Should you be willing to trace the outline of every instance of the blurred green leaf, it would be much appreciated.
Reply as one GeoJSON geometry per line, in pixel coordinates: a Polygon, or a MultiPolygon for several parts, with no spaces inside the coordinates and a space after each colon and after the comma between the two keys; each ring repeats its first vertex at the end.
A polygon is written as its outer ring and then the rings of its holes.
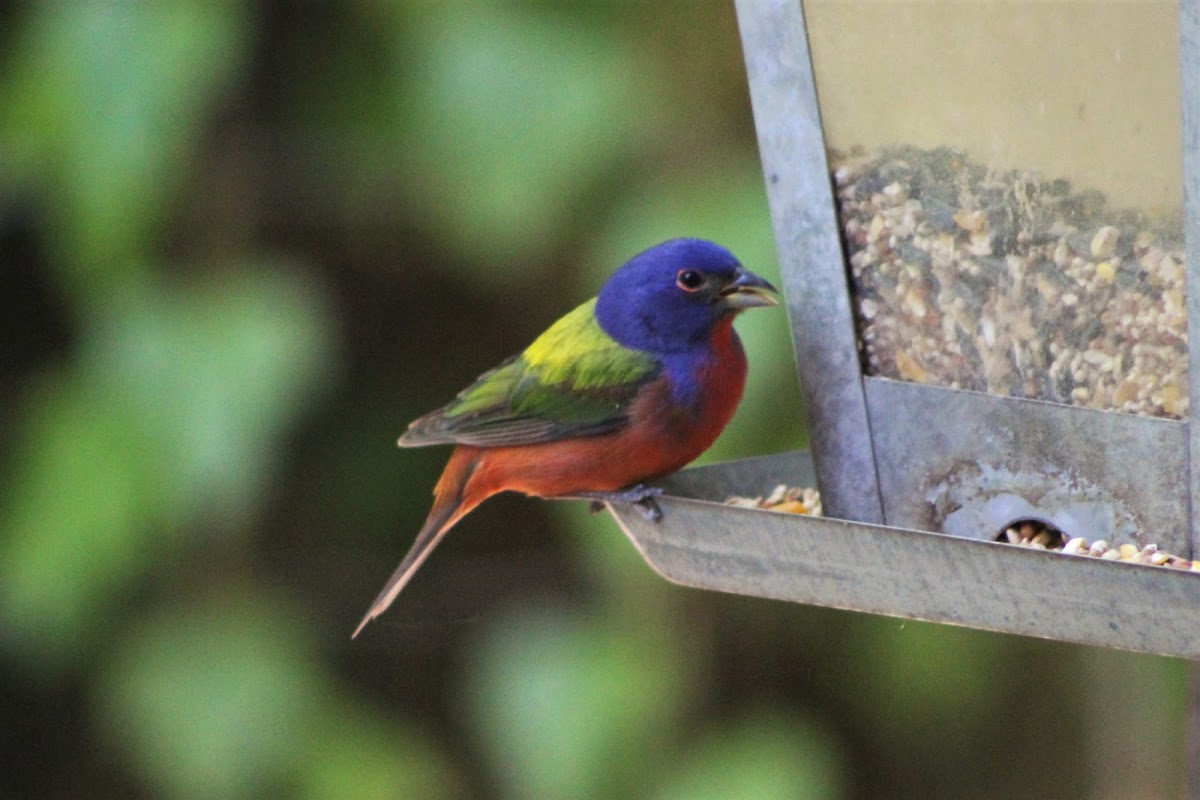
{"type": "Polygon", "coordinates": [[[886,732],[901,744],[905,739],[939,740],[941,747],[950,749],[968,742],[963,736],[994,713],[1000,697],[1001,681],[994,665],[1001,662],[1009,640],[989,633],[922,622],[902,622],[882,617],[866,617],[856,631],[861,637],[857,652],[870,654],[870,658],[856,658],[845,678],[855,688],[848,709],[868,720],[876,731],[886,732]],[[888,714],[879,714],[880,707],[887,707],[888,714]]]}
{"type": "Polygon", "coordinates": [[[0,515],[0,601],[0,616],[11,642],[42,663],[69,663],[127,582],[169,551],[173,527],[202,513],[235,527],[255,509],[270,478],[278,441],[325,381],[332,357],[327,310],[305,281],[276,272],[244,271],[207,284],[167,286],[133,283],[110,295],[98,309],[78,363],[64,365],[25,397],[21,439],[0,515]]]}
{"type": "Polygon", "coordinates": [[[673,773],[668,771],[664,785],[650,796],[654,800],[813,800],[847,797],[842,759],[836,747],[827,736],[811,725],[771,712],[758,712],[689,746],[689,751],[681,766],[673,773]]]}
{"type": "Polygon", "coordinates": [[[334,696],[325,698],[326,712],[308,741],[308,749],[291,781],[295,788],[293,796],[307,800],[449,800],[466,795],[463,780],[443,753],[435,747],[430,733],[392,714],[385,720],[377,710],[348,698],[334,696]]]}
{"type": "Polygon", "coordinates": [[[173,798],[219,798],[260,797],[292,771],[305,751],[315,726],[323,681],[311,657],[313,643],[285,622],[290,616],[253,597],[217,597],[202,606],[161,613],[143,623],[116,642],[112,660],[103,666],[96,691],[98,723],[105,729],[105,739],[130,760],[154,795],[173,798]]]}
{"type": "Polygon", "coordinates": [[[578,209],[579,197],[616,165],[633,131],[641,125],[647,93],[639,90],[640,77],[613,39],[576,17],[548,14],[539,7],[508,3],[447,4],[415,17],[407,60],[414,78],[403,101],[410,121],[405,144],[414,169],[415,196],[422,199],[418,211],[427,216],[445,243],[456,248],[481,269],[472,277],[489,283],[504,282],[519,263],[544,257],[555,236],[578,209]]]}
{"type": "Polygon", "coordinates": [[[0,80],[0,147],[12,158],[17,178],[36,187],[53,223],[51,241],[66,284],[77,291],[90,289],[145,269],[164,222],[207,113],[244,58],[247,19],[241,3],[178,2],[132,3],[34,3],[0,80]]]}
{"type": "Polygon", "coordinates": [[[653,636],[653,627],[625,629],[561,611],[542,609],[513,613],[485,633],[476,650],[464,699],[507,798],[630,797],[630,785],[654,766],[654,748],[677,723],[692,675],[678,648],[653,636]]]}
{"type": "Polygon", "coordinates": [[[93,345],[84,368],[93,383],[107,388],[115,401],[126,403],[142,417],[141,423],[172,454],[159,483],[183,515],[205,510],[229,519],[244,516],[259,500],[276,455],[274,443],[304,409],[329,377],[333,362],[332,321],[323,297],[300,275],[254,265],[193,285],[123,289],[113,294],[90,339],[93,345]]]}
{"type": "MultiPolygon", "coordinates": [[[[1188,741],[1188,725],[1193,724],[1197,706],[1189,698],[1189,673],[1199,669],[1194,661],[1098,648],[1071,648],[1076,661],[1065,671],[1073,685],[1066,704],[1069,714],[1080,708],[1087,720],[1085,730],[1087,783],[1077,793],[1085,796],[1149,798],[1179,796],[1179,786],[1189,785],[1187,773],[1198,768],[1189,761],[1190,751],[1180,743],[1188,741]],[[1119,687],[1137,687],[1132,691],[1119,687]]],[[[1064,713],[1055,708],[1041,709],[1042,714],[1064,713]]]]}
{"type": "Polygon", "coordinates": [[[169,501],[157,490],[165,455],[154,435],[143,428],[140,416],[73,372],[47,376],[27,394],[21,437],[16,448],[12,484],[4,489],[5,502],[0,510],[0,529],[7,533],[0,541],[0,616],[9,645],[18,645],[40,662],[70,662],[81,646],[80,633],[88,627],[106,622],[101,611],[113,602],[124,577],[145,569],[156,550],[143,546],[155,523],[165,517],[169,501]]]}

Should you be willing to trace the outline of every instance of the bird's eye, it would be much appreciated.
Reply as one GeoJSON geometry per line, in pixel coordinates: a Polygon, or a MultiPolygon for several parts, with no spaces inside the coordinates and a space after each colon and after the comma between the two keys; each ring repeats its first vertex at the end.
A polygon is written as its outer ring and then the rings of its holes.
{"type": "Polygon", "coordinates": [[[694,270],[684,269],[679,271],[676,282],[678,287],[688,292],[695,292],[703,285],[704,281],[702,274],[694,270]]]}

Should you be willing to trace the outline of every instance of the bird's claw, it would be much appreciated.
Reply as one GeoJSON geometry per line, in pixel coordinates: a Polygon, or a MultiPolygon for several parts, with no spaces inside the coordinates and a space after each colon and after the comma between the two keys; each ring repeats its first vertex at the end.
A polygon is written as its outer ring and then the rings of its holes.
{"type": "Polygon", "coordinates": [[[645,519],[650,522],[655,523],[659,522],[662,517],[662,512],[653,495],[651,495],[634,502],[634,504],[645,519]]]}
{"type": "Polygon", "coordinates": [[[651,522],[658,522],[662,517],[662,512],[655,499],[663,494],[663,490],[658,487],[653,487],[642,484],[637,484],[629,488],[613,491],[595,491],[581,492],[560,498],[562,499],[585,499],[591,501],[590,510],[594,513],[603,509],[603,503],[618,502],[634,504],[645,519],[651,522]]]}

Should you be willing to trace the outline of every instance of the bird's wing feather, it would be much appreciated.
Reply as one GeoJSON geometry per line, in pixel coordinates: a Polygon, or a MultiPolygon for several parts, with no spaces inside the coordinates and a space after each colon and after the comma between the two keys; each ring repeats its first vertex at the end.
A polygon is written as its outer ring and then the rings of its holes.
{"type": "Polygon", "coordinates": [[[626,410],[640,389],[657,375],[661,366],[651,354],[622,346],[607,335],[595,320],[593,299],[564,316],[521,353],[481,376],[448,405],[413,422],[399,442],[403,447],[451,443],[489,447],[540,443],[572,436],[587,436],[616,430],[627,424],[626,410]]]}

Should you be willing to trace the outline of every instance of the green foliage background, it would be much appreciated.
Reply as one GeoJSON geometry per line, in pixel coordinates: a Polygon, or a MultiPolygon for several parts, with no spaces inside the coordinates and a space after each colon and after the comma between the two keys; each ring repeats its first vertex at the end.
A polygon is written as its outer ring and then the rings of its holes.
{"type": "MultiPolygon", "coordinates": [[[[679,589],[654,577],[607,517],[518,497],[493,500],[456,530],[388,614],[352,643],[348,634],[422,521],[445,452],[394,450],[397,433],[593,292],[623,258],[665,237],[694,234],[725,242],[755,271],[777,275],[733,8],[728,2],[244,2],[21,3],[0,9],[0,437],[0,708],[2,797],[604,798],[1163,797],[1182,782],[1182,663],[679,589]]],[[[805,433],[784,313],[757,313],[739,322],[752,359],[752,381],[740,415],[708,460],[801,447],[805,433]]]]}

